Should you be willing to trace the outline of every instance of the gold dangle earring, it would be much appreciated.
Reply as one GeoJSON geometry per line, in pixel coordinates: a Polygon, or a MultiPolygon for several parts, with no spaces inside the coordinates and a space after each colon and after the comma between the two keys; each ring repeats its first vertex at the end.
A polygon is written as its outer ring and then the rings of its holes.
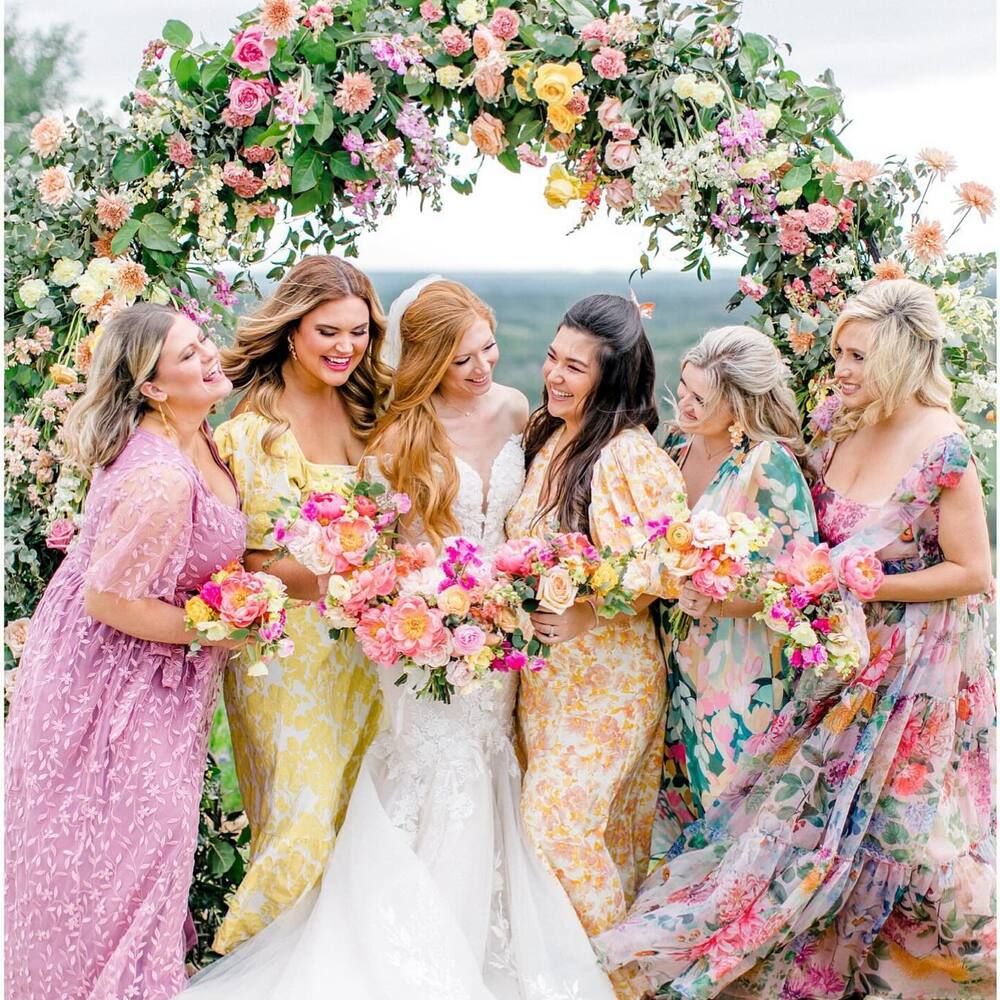
{"type": "Polygon", "coordinates": [[[294,360],[298,360],[293,338],[293,334],[289,334],[287,339],[288,349],[289,354],[294,360]]]}
{"type": "Polygon", "coordinates": [[[168,438],[174,445],[179,447],[179,441],[174,426],[172,413],[165,397],[156,410],[164,426],[168,438]]]}
{"type": "Polygon", "coordinates": [[[746,436],[744,428],[738,420],[734,420],[734,422],[729,426],[728,431],[731,443],[733,449],[737,449],[743,447],[745,442],[746,436]]]}

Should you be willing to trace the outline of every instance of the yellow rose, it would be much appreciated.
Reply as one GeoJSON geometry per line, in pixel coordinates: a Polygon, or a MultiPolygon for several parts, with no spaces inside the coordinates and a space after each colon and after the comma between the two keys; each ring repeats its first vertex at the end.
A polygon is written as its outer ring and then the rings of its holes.
{"type": "Polygon", "coordinates": [[[525,103],[531,103],[533,99],[528,89],[534,64],[529,62],[521,65],[514,70],[512,75],[515,91],[519,100],[525,103]]]}
{"type": "Polygon", "coordinates": [[[602,597],[619,584],[619,575],[610,563],[603,561],[598,567],[591,578],[591,586],[596,593],[602,597]]]}
{"type": "Polygon", "coordinates": [[[522,626],[520,618],[516,611],[512,608],[508,606],[503,606],[500,611],[497,618],[497,623],[500,629],[507,633],[512,633],[522,626]]]}
{"type": "Polygon", "coordinates": [[[448,64],[437,69],[436,74],[436,80],[442,86],[449,89],[454,89],[460,84],[462,75],[459,67],[452,64],[448,64]]]}
{"type": "Polygon", "coordinates": [[[577,182],[561,164],[555,164],[551,167],[544,193],[545,198],[550,207],[558,208],[564,207],[577,196],[577,182]]]}
{"type": "Polygon", "coordinates": [[[695,74],[687,73],[682,74],[675,78],[672,87],[674,93],[683,99],[687,99],[693,96],[694,90],[697,83],[697,78],[695,74]]]}
{"type": "Polygon", "coordinates": [[[565,104],[571,99],[573,87],[583,79],[583,72],[579,63],[573,62],[565,65],[550,63],[545,64],[538,69],[533,85],[536,95],[542,100],[549,104],[565,104]]]}
{"type": "Polygon", "coordinates": [[[466,657],[466,661],[473,669],[477,674],[485,672],[493,661],[494,655],[492,648],[487,645],[483,645],[476,653],[466,657]]]}
{"type": "Polygon", "coordinates": [[[565,133],[572,133],[581,120],[580,117],[572,113],[564,104],[548,104],[547,115],[547,120],[558,132],[565,133]]]}
{"type": "Polygon", "coordinates": [[[49,376],[56,385],[72,385],[78,381],[77,373],[71,368],[63,364],[55,363],[50,366],[48,373],[49,376]]]}
{"type": "Polygon", "coordinates": [[[195,625],[211,621],[215,616],[214,612],[208,604],[201,598],[196,596],[188,600],[185,605],[185,613],[190,622],[195,625]]]}
{"type": "Polygon", "coordinates": [[[437,595],[437,607],[446,614],[464,618],[468,614],[471,604],[468,593],[459,586],[453,585],[437,595]]]}
{"type": "Polygon", "coordinates": [[[574,604],[577,596],[577,589],[566,570],[559,565],[542,575],[538,586],[537,597],[542,610],[558,614],[565,612],[574,604]]]}
{"type": "Polygon", "coordinates": [[[763,160],[765,165],[769,171],[774,171],[786,163],[788,159],[787,149],[784,147],[776,147],[765,154],[763,160]]]}
{"type": "Polygon", "coordinates": [[[711,81],[704,81],[695,85],[692,96],[697,103],[706,108],[715,106],[723,100],[724,92],[720,85],[711,81]]]}

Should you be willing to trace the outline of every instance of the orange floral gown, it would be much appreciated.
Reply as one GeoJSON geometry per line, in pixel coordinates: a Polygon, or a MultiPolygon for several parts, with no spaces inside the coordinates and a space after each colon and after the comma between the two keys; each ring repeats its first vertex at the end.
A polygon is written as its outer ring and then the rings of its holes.
{"type": "MultiPolygon", "coordinates": [[[[662,765],[666,691],[665,662],[649,610],[631,618],[605,623],[571,641],[554,646],[546,670],[522,674],[517,715],[518,730],[526,762],[521,808],[526,834],[560,880],[588,934],[593,936],[622,920],[647,870],[654,813],[662,765]]],[[[679,469],[644,428],[623,431],[604,448],[594,466],[590,515],[591,541],[622,552],[645,541],[647,521],[664,515],[671,494],[685,490],[679,469]]],[[[558,435],[554,435],[531,464],[523,493],[507,518],[508,537],[541,536],[557,531],[556,523],[536,518],[547,470],[555,452],[558,435]]],[[[648,594],[672,596],[655,560],[642,564],[648,594]]],[[[616,972],[615,987],[622,1000],[640,995],[626,974],[616,972]]]]}

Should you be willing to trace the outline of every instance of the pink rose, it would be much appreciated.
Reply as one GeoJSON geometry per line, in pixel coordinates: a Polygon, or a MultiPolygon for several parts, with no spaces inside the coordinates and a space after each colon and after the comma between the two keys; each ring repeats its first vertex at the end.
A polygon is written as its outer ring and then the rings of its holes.
{"type": "Polygon", "coordinates": [[[453,25],[449,25],[441,31],[441,40],[447,53],[455,58],[467,51],[472,45],[471,41],[467,35],[460,29],[453,25]]]}
{"type": "Polygon", "coordinates": [[[840,212],[830,204],[815,203],[810,205],[806,213],[805,225],[808,230],[814,233],[821,234],[830,232],[839,224],[840,212]]]}
{"type": "Polygon", "coordinates": [[[342,517],[347,507],[347,501],[341,494],[334,492],[313,492],[302,506],[301,511],[303,517],[311,521],[318,521],[321,525],[326,525],[338,520],[342,517]]]}
{"type": "Polygon", "coordinates": [[[263,616],[267,609],[268,599],[263,583],[253,574],[237,570],[220,583],[221,592],[220,615],[227,622],[239,628],[247,628],[259,617],[263,616]]]}
{"type": "Polygon", "coordinates": [[[603,79],[612,80],[617,79],[625,75],[627,68],[624,53],[617,49],[607,46],[602,46],[594,56],[592,62],[593,68],[603,79]]]}
{"type": "Polygon", "coordinates": [[[474,625],[464,623],[454,630],[452,637],[455,653],[461,656],[469,656],[478,652],[485,644],[486,636],[482,629],[474,625]]]}
{"type": "Polygon", "coordinates": [[[236,115],[247,117],[255,117],[270,101],[269,88],[259,81],[235,78],[231,83],[229,91],[229,109],[236,115]]]}
{"type": "Polygon", "coordinates": [[[495,9],[489,24],[490,30],[499,39],[506,41],[512,40],[517,35],[520,25],[520,19],[517,13],[507,7],[499,7],[495,9]]]}
{"type": "MultiPolygon", "coordinates": [[[[495,103],[503,93],[505,83],[503,73],[485,63],[479,63],[476,68],[474,76],[477,93],[486,103],[495,103]]],[[[474,140],[479,144],[474,135],[474,140]]]]}
{"type": "Polygon", "coordinates": [[[686,180],[673,187],[668,189],[651,201],[651,206],[661,213],[667,215],[675,214],[680,210],[683,196],[690,188],[690,183],[686,180]]]}
{"type": "Polygon", "coordinates": [[[76,528],[74,522],[68,518],[59,518],[51,523],[46,539],[46,547],[64,552],[67,551],[76,534],[76,528]]]}
{"type": "Polygon", "coordinates": [[[265,36],[263,25],[252,25],[237,34],[234,38],[232,60],[245,69],[253,73],[263,73],[269,71],[271,58],[275,54],[278,42],[265,36]]]}
{"type": "Polygon", "coordinates": [[[605,198],[608,205],[613,209],[620,212],[634,203],[634,194],[631,182],[624,178],[615,178],[605,189],[605,198]]]}
{"type": "Polygon", "coordinates": [[[433,23],[439,20],[444,16],[442,8],[433,0],[423,0],[419,8],[420,14],[423,19],[429,23],[433,23]]]}
{"type": "Polygon", "coordinates": [[[730,535],[729,525],[726,519],[713,511],[706,510],[695,512],[691,517],[689,523],[694,545],[701,548],[709,548],[720,545],[725,545],[730,535]]]}
{"type": "Polygon", "coordinates": [[[623,103],[619,98],[609,96],[604,99],[597,109],[597,113],[598,121],[605,130],[612,130],[614,126],[622,122],[623,118],[623,103]]]}
{"type": "Polygon", "coordinates": [[[580,34],[585,48],[591,49],[606,45],[610,39],[609,27],[606,21],[602,19],[595,19],[584,26],[581,30],[580,34]]]}
{"type": "Polygon", "coordinates": [[[632,124],[625,122],[618,122],[613,125],[611,130],[614,141],[630,141],[635,140],[638,136],[638,131],[632,124]]]}
{"type": "Polygon", "coordinates": [[[474,31],[472,44],[475,56],[479,59],[485,59],[492,53],[505,51],[505,44],[494,35],[491,30],[483,25],[478,25],[474,31]]]}
{"type": "Polygon", "coordinates": [[[605,150],[605,162],[610,169],[622,171],[632,168],[639,162],[638,151],[629,141],[616,141],[609,142],[605,150]]]}
{"type": "Polygon", "coordinates": [[[881,562],[871,550],[866,549],[850,554],[844,559],[841,569],[844,585],[862,600],[867,601],[873,600],[884,578],[884,574],[881,562]]]}

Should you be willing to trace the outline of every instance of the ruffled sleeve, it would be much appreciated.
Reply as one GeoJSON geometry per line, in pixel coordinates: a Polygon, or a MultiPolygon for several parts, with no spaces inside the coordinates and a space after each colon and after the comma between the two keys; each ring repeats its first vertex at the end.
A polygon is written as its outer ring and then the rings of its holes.
{"type": "Polygon", "coordinates": [[[287,434],[279,437],[269,453],[263,448],[263,438],[270,424],[266,419],[255,413],[247,412],[221,424],[215,431],[215,441],[221,456],[235,476],[243,501],[243,508],[248,520],[247,549],[270,550],[277,547],[266,539],[272,528],[276,510],[284,499],[294,502],[301,500],[305,486],[305,479],[301,456],[287,434]]]}
{"type": "Polygon", "coordinates": [[[936,486],[940,488],[952,488],[957,487],[969,465],[972,457],[972,446],[964,435],[956,433],[949,436],[942,441],[940,449],[936,451],[930,464],[933,471],[936,486]]]}
{"type": "MultiPolygon", "coordinates": [[[[667,516],[669,501],[674,494],[684,492],[683,478],[676,464],[646,430],[632,429],[622,433],[604,448],[594,466],[590,518],[592,540],[600,547],[607,546],[620,553],[642,545],[647,539],[647,522],[667,516]]],[[[652,555],[636,562],[629,576],[644,583],[640,592],[660,597],[675,597],[673,581],[662,572],[659,558],[652,555]]]]}
{"type": "Polygon", "coordinates": [[[132,600],[144,598],[174,599],[179,577],[188,559],[193,523],[194,486],[190,474],[180,467],[163,462],[135,466],[109,487],[109,495],[100,512],[101,521],[83,581],[88,589],[132,600]]]}

